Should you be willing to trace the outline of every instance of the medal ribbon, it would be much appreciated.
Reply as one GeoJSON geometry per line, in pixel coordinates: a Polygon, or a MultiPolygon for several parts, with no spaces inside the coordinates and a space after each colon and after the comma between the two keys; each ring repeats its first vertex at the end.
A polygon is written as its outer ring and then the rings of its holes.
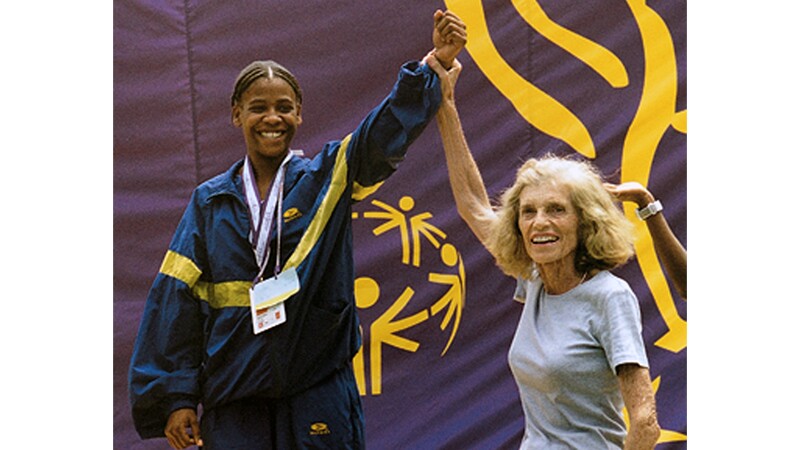
{"type": "MultiPolygon", "coordinates": [[[[246,156],[242,173],[245,194],[250,220],[250,229],[249,238],[259,269],[258,274],[254,280],[255,285],[263,276],[270,254],[269,240],[274,218],[282,214],[282,208],[284,181],[287,163],[292,158],[292,152],[289,152],[282,162],[272,182],[266,199],[261,200],[253,169],[248,156],[246,156]]],[[[275,277],[280,273],[281,220],[277,219],[277,250],[275,270],[275,277]]]]}

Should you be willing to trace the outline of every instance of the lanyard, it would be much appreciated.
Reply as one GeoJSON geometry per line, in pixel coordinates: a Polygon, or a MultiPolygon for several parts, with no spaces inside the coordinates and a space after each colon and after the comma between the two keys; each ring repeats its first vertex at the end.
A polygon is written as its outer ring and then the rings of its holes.
{"type": "MultiPolygon", "coordinates": [[[[293,157],[290,151],[282,162],[271,185],[266,199],[261,201],[253,170],[248,156],[246,156],[242,173],[244,189],[250,220],[250,228],[249,239],[260,271],[254,280],[255,285],[262,277],[266,268],[270,252],[269,239],[273,224],[273,219],[276,215],[276,206],[278,218],[282,212],[282,208],[284,181],[287,163],[293,157]]],[[[281,220],[277,219],[277,237],[275,275],[276,277],[280,272],[281,220]]]]}

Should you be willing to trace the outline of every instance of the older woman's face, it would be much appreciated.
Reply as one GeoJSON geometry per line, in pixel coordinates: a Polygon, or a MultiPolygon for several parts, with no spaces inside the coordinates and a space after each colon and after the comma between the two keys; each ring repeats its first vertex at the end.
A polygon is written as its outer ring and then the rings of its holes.
{"type": "Polygon", "coordinates": [[[530,185],[521,190],[518,224],[527,253],[540,268],[552,264],[569,264],[571,268],[574,263],[578,241],[578,231],[579,221],[577,212],[572,204],[567,186],[545,183],[538,185],[530,185]]]}

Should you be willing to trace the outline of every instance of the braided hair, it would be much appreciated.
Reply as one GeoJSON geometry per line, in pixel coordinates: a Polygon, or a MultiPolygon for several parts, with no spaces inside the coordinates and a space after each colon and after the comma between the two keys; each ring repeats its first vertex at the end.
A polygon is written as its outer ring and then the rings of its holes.
{"type": "Polygon", "coordinates": [[[297,80],[294,75],[281,65],[271,60],[265,61],[255,61],[246,66],[237,77],[231,99],[231,105],[234,106],[240,101],[243,94],[256,80],[263,77],[270,79],[277,77],[282,79],[288,83],[295,93],[298,104],[302,104],[302,93],[297,80]]]}

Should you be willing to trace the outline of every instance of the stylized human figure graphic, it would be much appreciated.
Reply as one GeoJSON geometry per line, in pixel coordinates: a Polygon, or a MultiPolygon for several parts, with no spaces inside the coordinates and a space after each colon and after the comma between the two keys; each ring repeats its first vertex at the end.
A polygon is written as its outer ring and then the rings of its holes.
{"type": "Polygon", "coordinates": [[[436,234],[442,239],[446,238],[446,234],[435,226],[425,221],[433,216],[428,212],[424,212],[411,217],[409,221],[412,235],[412,240],[414,247],[413,260],[412,264],[416,267],[420,266],[421,251],[420,240],[420,234],[424,235],[433,246],[438,249],[440,247],[440,243],[432,233],[436,234]]]}
{"type": "MultiPolygon", "coordinates": [[[[381,208],[384,212],[372,211],[363,212],[363,217],[369,219],[385,219],[383,224],[373,229],[373,235],[378,236],[394,228],[398,228],[400,232],[403,264],[409,264],[410,260],[410,247],[408,233],[408,225],[404,213],[397,209],[379,200],[372,200],[371,204],[381,208]]],[[[404,199],[410,197],[404,197],[400,201],[400,208],[404,206],[404,199]]]]}
{"type": "MultiPolygon", "coordinates": [[[[398,332],[409,329],[428,319],[430,315],[426,309],[404,318],[395,320],[414,295],[414,289],[407,287],[403,292],[385,312],[370,325],[369,347],[371,382],[373,395],[380,395],[382,391],[382,348],[384,344],[413,353],[419,349],[419,342],[400,336],[398,332]]],[[[364,309],[371,307],[377,302],[380,296],[380,288],[376,281],[368,277],[360,277],[355,280],[355,294],[357,307],[364,309]]],[[[354,359],[354,368],[360,392],[365,396],[364,355],[364,345],[354,359]]]]}
{"type": "Polygon", "coordinates": [[[413,198],[404,195],[399,201],[399,210],[379,200],[372,200],[372,204],[382,209],[384,211],[368,211],[363,214],[363,218],[374,219],[384,219],[385,223],[373,229],[373,234],[377,236],[397,227],[401,233],[402,256],[403,264],[419,267],[421,263],[421,254],[420,235],[424,235],[433,246],[438,249],[441,244],[434,234],[438,235],[442,239],[446,238],[446,234],[435,226],[426,221],[434,216],[429,212],[424,212],[413,216],[407,220],[406,213],[413,209],[415,205],[413,198]],[[411,248],[413,248],[413,262],[411,258],[411,248]]]}
{"type": "Polygon", "coordinates": [[[458,264],[458,274],[452,274],[430,273],[428,278],[431,282],[450,286],[446,293],[430,308],[431,312],[431,316],[435,316],[444,309],[448,308],[439,327],[443,330],[454,320],[449,340],[441,353],[442,357],[448,350],[453,341],[459,327],[466,297],[466,280],[463,262],[458,252],[454,246],[448,243],[443,246],[441,250],[441,257],[443,262],[449,267],[454,267],[458,264]]]}
{"type": "MultiPolygon", "coordinates": [[[[367,309],[376,304],[380,296],[380,289],[376,281],[368,277],[359,277],[354,280],[354,295],[357,308],[362,309],[367,309]]],[[[364,354],[365,342],[364,338],[363,327],[359,326],[362,337],[362,345],[353,359],[353,368],[360,396],[366,395],[366,387],[364,354]]]]}

